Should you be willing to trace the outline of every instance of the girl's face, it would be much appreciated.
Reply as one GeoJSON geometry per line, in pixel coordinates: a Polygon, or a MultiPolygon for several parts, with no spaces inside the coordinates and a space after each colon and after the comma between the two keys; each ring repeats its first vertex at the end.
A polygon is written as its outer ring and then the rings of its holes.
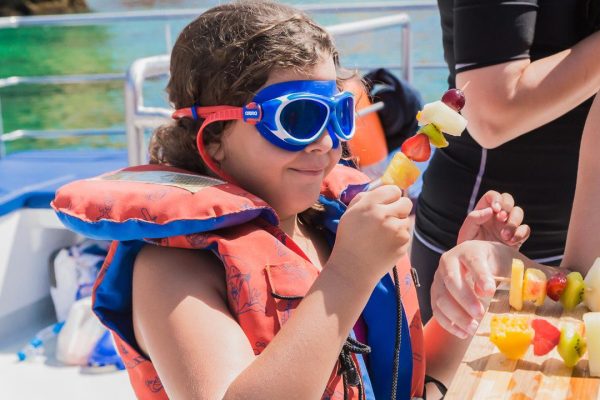
{"type": "MultiPolygon", "coordinates": [[[[318,140],[297,152],[287,151],[272,144],[260,135],[254,126],[240,121],[234,121],[223,135],[220,144],[209,146],[208,150],[224,171],[229,174],[245,189],[261,198],[271,205],[279,215],[280,219],[284,220],[311,207],[319,196],[322,180],[333,168],[340,159],[342,150],[341,145],[334,149],[330,135],[325,131],[318,140]]],[[[336,69],[332,58],[328,57],[318,64],[307,75],[291,70],[278,70],[271,73],[268,80],[263,87],[286,81],[303,80],[336,80],[336,69]]]]}

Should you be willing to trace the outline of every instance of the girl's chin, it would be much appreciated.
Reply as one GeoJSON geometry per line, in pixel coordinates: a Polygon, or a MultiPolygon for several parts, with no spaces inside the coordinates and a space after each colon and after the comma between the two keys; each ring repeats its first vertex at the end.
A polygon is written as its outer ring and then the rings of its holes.
{"type": "Polygon", "coordinates": [[[303,199],[296,198],[294,199],[290,199],[286,204],[282,204],[278,211],[280,218],[284,218],[285,216],[289,216],[301,213],[309,209],[317,202],[319,197],[317,192],[317,195],[311,198],[306,197],[303,193],[303,199]]]}

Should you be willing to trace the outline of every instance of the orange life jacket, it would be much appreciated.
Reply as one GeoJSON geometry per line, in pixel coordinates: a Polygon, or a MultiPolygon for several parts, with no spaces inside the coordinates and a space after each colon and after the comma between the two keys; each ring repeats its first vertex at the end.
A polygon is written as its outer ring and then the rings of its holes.
{"type": "MultiPolygon", "coordinates": [[[[234,317],[248,338],[256,355],[260,354],[291,315],[318,275],[318,270],[288,236],[278,228],[277,215],[264,201],[236,186],[214,179],[191,174],[171,167],[149,165],[128,168],[93,179],[74,182],[61,188],[52,204],[59,217],[68,227],[93,238],[114,240],[94,288],[94,310],[102,321],[113,333],[118,350],[124,361],[137,397],[143,399],[163,399],[167,397],[153,364],[141,352],[135,340],[131,315],[131,291],[133,262],[138,251],[147,242],[163,246],[213,250],[220,258],[225,268],[228,305],[234,317]],[[247,250],[261,248],[260,252],[247,250]]],[[[421,396],[425,369],[422,326],[409,263],[405,257],[398,265],[403,305],[410,328],[410,340],[413,362],[411,396],[421,396]]],[[[322,195],[333,200],[349,184],[365,182],[365,176],[353,169],[339,166],[323,182],[322,195]]],[[[360,399],[359,386],[345,385],[348,375],[337,361],[322,398],[343,398],[360,399]]],[[[352,355],[355,372],[360,373],[356,356],[352,355]]]]}

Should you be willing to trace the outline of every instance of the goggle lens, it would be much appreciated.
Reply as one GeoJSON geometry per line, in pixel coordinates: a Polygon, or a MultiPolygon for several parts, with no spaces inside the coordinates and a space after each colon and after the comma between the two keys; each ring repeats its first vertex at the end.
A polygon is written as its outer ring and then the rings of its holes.
{"type": "Polygon", "coordinates": [[[342,100],[337,104],[335,112],[336,112],[336,117],[343,135],[347,136],[351,135],[354,127],[354,101],[353,97],[349,96],[342,100]]]}
{"type": "Polygon", "coordinates": [[[287,104],[282,110],[280,116],[280,121],[283,128],[292,136],[297,139],[310,139],[319,134],[324,126],[328,116],[328,109],[326,105],[317,101],[305,99],[298,99],[287,104]]]}

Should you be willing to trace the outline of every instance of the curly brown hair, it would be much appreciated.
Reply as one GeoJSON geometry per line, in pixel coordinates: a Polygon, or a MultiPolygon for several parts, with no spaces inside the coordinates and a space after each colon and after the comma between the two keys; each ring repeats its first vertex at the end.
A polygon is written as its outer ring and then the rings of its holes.
{"type": "MultiPolygon", "coordinates": [[[[260,87],[264,85],[273,70],[292,68],[304,74],[325,58],[331,56],[340,73],[339,58],[331,36],[304,13],[292,7],[270,1],[250,0],[220,5],[208,10],[184,28],[174,45],[171,56],[170,77],[167,87],[169,100],[176,109],[198,104],[203,106],[220,105],[242,106],[251,100],[260,87]]],[[[211,173],[199,156],[196,144],[196,134],[202,122],[184,118],[160,127],[155,131],[149,146],[150,163],[166,164],[204,174],[211,173]]],[[[205,127],[204,140],[206,144],[218,140],[229,122],[217,122],[205,127]]],[[[354,75],[347,74],[338,80],[348,79],[354,75]]]]}

